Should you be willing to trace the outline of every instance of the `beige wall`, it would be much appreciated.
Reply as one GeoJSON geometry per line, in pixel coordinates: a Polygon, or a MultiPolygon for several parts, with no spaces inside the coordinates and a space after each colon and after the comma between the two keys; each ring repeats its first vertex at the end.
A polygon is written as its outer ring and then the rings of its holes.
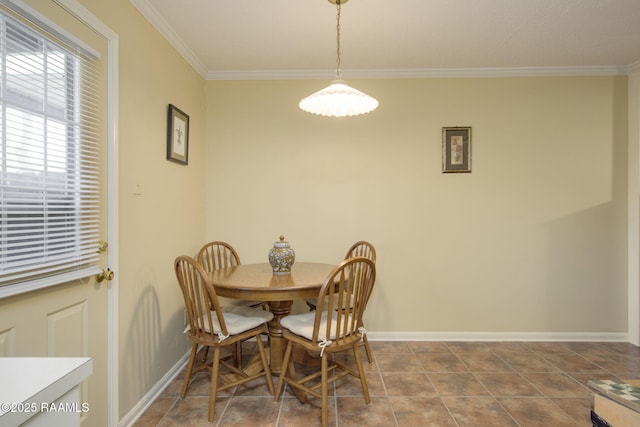
{"type": "Polygon", "coordinates": [[[118,276],[119,294],[119,412],[124,415],[152,388],[187,351],[188,345],[183,333],[184,323],[183,301],[172,268],[173,259],[180,254],[195,254],[204,237],[204,94],[204,81],[127,0],[84,0],[82,4],[119,35],[119,202],[120,251],[118,276]],[[191,116],[189,165],[185,167],[166,160],[166,131],[167,107],[170,102],[191,116]],[[141,195],[133,195],[133,182],[137,179],[141,186],[141,195]]]}
{"type": "Polygon", "coordinates": [[[352,85],[378,98],[381,107],[369,115],[345,119],[332,119],[306,114],[297,109],[298,100],[328,84],[323,81],[207,81],[206,152],[207,176],[206,239],[224,239],[234,244],[245,262],[265,262],[272,242],[284,233],[301,261],[338,262],[353,240],[368,239],[378,248],[378,282],[367,314],[369,331],[412,332],[579,333],[626,333],[626,215],[627,77],[541,77],[537,78],[424,79],[351,81],[352,85]],[[473,126],[472,174],[441,174],[441,128],[445,126],[473,126]]]}

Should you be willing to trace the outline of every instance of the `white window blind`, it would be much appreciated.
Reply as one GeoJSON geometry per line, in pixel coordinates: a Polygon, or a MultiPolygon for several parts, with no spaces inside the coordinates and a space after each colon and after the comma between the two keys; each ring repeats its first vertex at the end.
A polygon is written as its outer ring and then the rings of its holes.
{"type": "Polygon", "coordinates": [[[98,119],[96,59],[84,54],[78,47],[69,45],[30,22],[0,9],[0,293],[8,286],[42,287],[97,273],[99,228],[100,224],[98,119]]]}

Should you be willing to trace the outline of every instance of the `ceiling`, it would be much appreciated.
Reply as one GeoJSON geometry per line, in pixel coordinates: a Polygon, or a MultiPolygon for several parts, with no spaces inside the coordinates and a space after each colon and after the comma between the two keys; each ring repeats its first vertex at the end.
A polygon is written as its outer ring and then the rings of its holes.
{"type": "MultiPolygon", "coordinates": [[[[345,77],[406,77],[496,75],[624,74],[640,69],[640,0],[350,0],[341,7],[341,68],[345,77]]],[[[336,75],[336,6],[324,0],[129,0],[176,48],[198,72],[208,79],[329,78],[336,75]]]]}

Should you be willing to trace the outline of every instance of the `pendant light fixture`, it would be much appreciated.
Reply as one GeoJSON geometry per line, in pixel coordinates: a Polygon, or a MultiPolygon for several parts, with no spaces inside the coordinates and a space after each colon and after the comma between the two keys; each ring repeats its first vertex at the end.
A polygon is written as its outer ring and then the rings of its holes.
{"type": "Polygon", "coordinates": [[[299,106],[303,111],[324,116],[337,117],[353,116],[367,113],[375,110],[378,106],[378,101],[372,97],[347,85],[342,79],[341,72],[340,28],[341,6],[349,0],[327,0],[331,3],[336,5],[337,9],[337,45],[336,78],[329,86],[301,100],[299,106]]]}

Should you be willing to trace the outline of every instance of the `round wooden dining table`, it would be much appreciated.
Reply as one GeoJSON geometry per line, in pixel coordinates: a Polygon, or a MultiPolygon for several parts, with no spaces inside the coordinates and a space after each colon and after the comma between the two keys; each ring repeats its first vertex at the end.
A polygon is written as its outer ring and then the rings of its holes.
{"type": "Polygon", "coordinates": [[[279,374],[282,368],[282,361],[285,348],[280,320],[290,314],[294,300],[317,297],[320,288],[329,274],[336,266],[331,264],[304,262],[295,262],[290,273],[274,273],[269,263],[245,264],[213,271],[210,276],[217,295],[230,298],[263,301],[268,302],[269,309],[275,317],[268,323],[269,334],[270,362],[272,373],[279,374]]]}

